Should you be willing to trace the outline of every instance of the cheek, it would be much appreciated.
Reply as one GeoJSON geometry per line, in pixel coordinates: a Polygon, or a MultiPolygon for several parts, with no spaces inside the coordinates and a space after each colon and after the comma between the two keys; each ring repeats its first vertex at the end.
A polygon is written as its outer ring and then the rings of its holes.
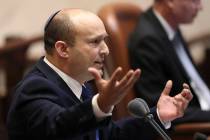
{"type": "Polygon", "coordinates": [[[182,1],[184,2],[175,1],[174,5],[173,6],[173,10],[175,14],[176,15],[181,18],[183,15],[183,18],[185,13],[186,15],[186,12],[189,12],[189,7],[190,7],[189,3],[182,1]]]}
{"type": "Polygon", "coordinates": [[[194,9],[185,9],[184,11],[183,9],[182,18],[183,16],[183,21],[185,21],[187,23],[191,22],[194,18],[195,16],[194,9]]]}
{"type": "Polygon", "coordinates": [[[174,12],[175,12],[176,18],[178,22],[183,23],[190,22],[193,16],[193,12],[191,8],[187,7],[183,7],[185,6],[177,8],[174,12]]]}
{"type": "Polygon", "coordinates": [[[98,54],[98,49],[96,48],[92,48],[86,51],[86,52],[90,61],[93,62],[96,60],[99,55],[98,56],[99,52],[98,54]]]}

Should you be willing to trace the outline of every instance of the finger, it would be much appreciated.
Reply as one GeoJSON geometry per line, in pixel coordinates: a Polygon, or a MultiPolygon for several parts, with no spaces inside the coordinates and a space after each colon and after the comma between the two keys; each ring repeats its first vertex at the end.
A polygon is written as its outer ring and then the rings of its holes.
{"type": "Polygon", "coordinates": [[[172,81],[170,80],[168,80],[164,89],[162,92],[161,96],[164,95],[169,95],[170,92],[172,87],[172,81]]]}
{"type": "Polygon", "coordinates": [[[173,103],[176,108],[177,113],[177,117],[178,115],[180,117],[184,115],[184,113],[186,106],[185,107],[182,103],[181,105],[180,102],[176,100],[173,100],[173,103]]]}
{"type": "Polygon", "coordinates": [[[176,102],[179,106],[181,109],[181,107],[184,108],[182,107],[186,108],[185,107],[188,103],[189,101],[179,94],[180,95],[175,96],[174,98],[176,102]]]}
{"type": "Polygon", "coordinates": [[[176,101],[185,103],[186,101],[187,103],[191,100],[188,98],[188,93],[189,93],[191,92],[187,89],[183,89],[181,93],[176,95],[174,98],[176,101]]]}
{"type": "Polygon", "coordinates": [[[120,75],[122,71],[122,68],[120,67],[118,67],[113,73],[111,76],[110,80],[110,84],[113,85],[115,85],[115,82],[119,80],[120,79],[120,75]]]}
{"type": "Polygon", "coordinates": [[[125,85],[129,80],[132,76],[134,72],[133,70],[129,70],[126,74],[127,75],[123,76],[123,78],[119,81],[119,85],[125,85]]]}
{"type": "Polygon", "coordinates": [[[190,88],[188,84],[184,83],[183,86],[183,88],[187,89],[191,89],[190,88]]]}
{"type": "Polygon", "coordinates": [[[134,71],[132,70],[131,70],[128,72],[127,73],[122,79],[119,83],[118,87],[123,89],[121,90],[125,90],[128,89],[133,86],[134,83],[136,82],[140,75],[141,71],[142,70],[138,69],[134,71]]]}
{"type": "Polygon", "coordinates": [[[189,89],[183,89],[181,93],[175,96],[174,98],[179,105],[179,106],[181,110],[185,110],[187,107],[189,103],[192,98],[193,97],[187,96],[191,94],[188,93],[190,93],[189,89]]]}
{"type": "Polygon", "coordinates": [[[193,96],[190,90],[188,89],[183,89],[183,91],[181,93],[182,96],[189,101],[191,101],[193,97],[193,96]]]}
{"type": "Polygon", "coordinates": [[[138,80],[141,73],[141,71],[142,70],[138,69],[137,70],[136,69],[128,80],[126,85],[131,85],[132,87],[134,83],[138,80]]]}

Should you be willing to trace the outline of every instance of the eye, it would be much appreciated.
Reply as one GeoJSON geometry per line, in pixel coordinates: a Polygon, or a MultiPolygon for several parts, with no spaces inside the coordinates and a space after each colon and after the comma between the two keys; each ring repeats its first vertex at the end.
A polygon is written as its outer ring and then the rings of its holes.
{"type": "Polygon", "coordinates": [[[93,47],[98,47],[102,41],[100,38],[96,38],[91,40],[90,39],[89,44],[93,47]]]}
{"type": "Polygon", "coordinates": [[[104,39],[104,40],[106,43],[110,42],[110,37],[108,36],[107,35],[104,39]]]}
{"type": "Polygon", "coordinates": [[[94,41],[93,39],[91,43],[96,44],[98,44],[102,41],[99,39],[94,39],[94,41]]]}
{"type": "Polygon", "coordinates": [[[103,43],[105,43],[105,40],[109,37],[107,36],[98,36],[89,40],[89,44],[93,47],[98,47],[103,43]]]}

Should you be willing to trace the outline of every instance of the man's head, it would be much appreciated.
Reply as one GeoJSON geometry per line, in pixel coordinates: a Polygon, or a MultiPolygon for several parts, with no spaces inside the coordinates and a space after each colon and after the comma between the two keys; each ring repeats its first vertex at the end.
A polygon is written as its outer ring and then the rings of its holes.
{"type": "Polygon", "coordinates": [[[45,47],[47,55],[48,60],[67,74],[82,83],[83,82],[92,78],[88,71],[88,67],[94,67],[98,69],[102,73],[104,58],[109,52],[108,48],[105,42],[107,35],[104,25],[100,18],[94,14],[88,11],[77,9],[63,9],[55,15],[48,26],[45,31],[45,47]]]}
{"type": "Polygon", "coordinates": [[[51,15],[46,23],[44,30],[44,37],[45,49],[48,54],[52,53],[52,50],[55,48],[53,47],[56,41],[61,40],[65,41],[73,45],[75,40],[74,35],[75,37],[74,27],[71,21],[67,15],[62,13],[62,10],[59,10],[51,15]]]}
{"type": "Polygon", "coordinates": [[[197,15],[198,11],[200,11],[202,8],[202,4],[201,0],[155,0],[155,4],[154,6],[163,16],[174,28],[177,28],[179,24],[191,23],[197,15]]]}

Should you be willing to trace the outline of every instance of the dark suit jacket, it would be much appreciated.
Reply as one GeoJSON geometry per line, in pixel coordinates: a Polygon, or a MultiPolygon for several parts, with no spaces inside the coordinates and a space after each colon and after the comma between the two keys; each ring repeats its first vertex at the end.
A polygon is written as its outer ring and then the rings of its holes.
{"type": "MultiPolygon", "coordinates": [[[[154,106],[157,102],[160,95],[165,85],[168,80],[173,80],[173,87],[170,95],[173,96],[181,92],[182,88],[182,84],[185,82],[189,84],[190,80],[187,74],[178,58],[174,49],[172,43],[169,39],[165,31],[157,18],[154,14],[151,8],[140,16],[139,21],[136,28],[131,36],[128,47],[129,49],[131,64],[133,68],[141,68],[142,72],[141,76],[136,85],[135,84],[135,89],[138,97],[142,97],[147,101],[150,106],[154,106]]],[[[192,89],[191,88],[194,97],[189,106],[184,117],[177,120],[177,123],[185,122],[200,121],[210,121],[210,112],[201,111],[199,103],[197,98],[192,89]]],[[[192,62],[194,64],[188,50],[185,42],[182,37],[179,31],[179,35],[183,43],[186,51],[192,62]]]]}
{"type": "MultiPolygon", "coordinates": [[[[139,119],[129,118],[115,123],[111,121],[111,117],[108,117],[101,121],[97,121],[92,110],[91,99],[81,102],[73,93],[62,79],[41,59],[29,73],[24,78],[17,86],[15,90],[13,101],[11,105],[7,119],[8,130],[9,132],[9,136],[11,140],[52,140],[56,139],[63,140],[95,140],[95,132],[96,128],[99,128],[100,140],[114,140],[121,139],[119,140],[142,139],[152,139],[156,134],[152,128],[148,124],[143,121],[139,119]]],[[[156,113],[154,113],[155,118],[157,118],[156,113]]]]}

